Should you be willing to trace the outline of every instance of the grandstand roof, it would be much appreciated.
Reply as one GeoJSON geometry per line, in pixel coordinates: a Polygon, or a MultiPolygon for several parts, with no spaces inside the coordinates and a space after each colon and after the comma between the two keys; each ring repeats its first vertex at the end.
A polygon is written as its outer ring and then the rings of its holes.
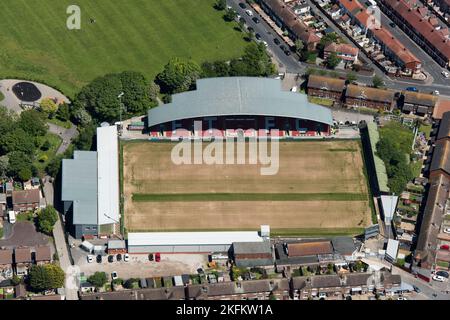
{"type": "Polygon", "coordinates": [[[387,184],[388,180],[387,173],[385,165],[383,161],[376,153],[376,146],[379,140],[379,133],[376,124],[370,122],[367,124],[372,153],[374,160],[377,179],[380,192],[389,192],[390,190],[387,184]]]}
{"type": "Polygon", "coordinates": [[[281,91],[281,81],[276,79],[249,77],[225,77],[217,78],[201,79],[197,81],[197,90],[173,95],[172,103],[148,110],[148,127],[176,120],[214,116],[249,115],[274,116],[305,119],[332,125],[332,115],[329,109],[309,102],[306,95],[294,92],[281,91]]]}

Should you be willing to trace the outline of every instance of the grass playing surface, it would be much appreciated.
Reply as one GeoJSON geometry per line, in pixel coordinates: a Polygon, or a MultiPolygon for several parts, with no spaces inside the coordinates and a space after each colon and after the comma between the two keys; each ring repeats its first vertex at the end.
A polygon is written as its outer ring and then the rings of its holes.
{"type": "Polygon", "coordinates": [[[223,12],[218,12],[213,8],[214,0],[33,0],[2,0],[0,15],[1,45],[0,52],[0,78],[23,78],[43,81],[62,90],[66,95],[73,96],[79,88],[94,78],[109,73],[127,70],[140,71],[152,79],[173,56],[191,58],[200,63],[206,60],[229,59],[242,55],[245,44],[242,33],[233,30],[233,26],[222,19],[223,12]],[[77,4],[81,9],[81,30],[67,30],[66,21],[69,16],[66,12],[67,6],[77,4]],[[90,18],[95,19],[95,23],[90,22],[90,18]]]}
{"type": "Polygon", "coordinates": [[[129,231],[212,230],[257,230],[261,224],[270,224],[272,230],[281,234],[325,234],[328,230],[333,234],[358,232],[370,223],[370,211],[360,149],[358,141],[328,141],[280,142],[280,167],[277,175],[267,176],[260,176],[260,165],[176,165],[172,163],[170,155],[174,143],[124,142],[123,149],[123,185],[125,204],[125,226],[129,231]]]}

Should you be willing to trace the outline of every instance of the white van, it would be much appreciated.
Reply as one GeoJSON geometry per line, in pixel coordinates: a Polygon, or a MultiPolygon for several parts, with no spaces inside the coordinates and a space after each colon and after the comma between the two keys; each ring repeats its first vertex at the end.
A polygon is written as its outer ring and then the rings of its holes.
{"type": "Polygon", "coordinates": [[[14,211],[9,211],[8,214],[8,218],[10,223],[13,224],[16,222],[16,216],[14,211]]]}

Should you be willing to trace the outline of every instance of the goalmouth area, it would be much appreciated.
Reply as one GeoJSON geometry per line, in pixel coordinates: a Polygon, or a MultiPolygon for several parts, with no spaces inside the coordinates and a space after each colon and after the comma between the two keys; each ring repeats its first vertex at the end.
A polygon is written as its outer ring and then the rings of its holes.
{"type": "MultiPolygon", "coordinates": [[[[259,230],[260,225],[271,225],[271,235],[299,236],[316,235],[358,235],[370,224],[371,216],[366,179],[364,173],[364,165],[358,140],[309,141],[279,141],[279,169],[277,175],[260,175],[261,165],[237,164],[210,165],[206,164],[190,165],[186,164],[176,165],[171,160],[171,152],[175,142],[121,141],[124,209],[124,225],[128,232],[151,231],[222,231],[259,230]]],[[[204,141],[203,149],[209,144],[204,141]]]]}

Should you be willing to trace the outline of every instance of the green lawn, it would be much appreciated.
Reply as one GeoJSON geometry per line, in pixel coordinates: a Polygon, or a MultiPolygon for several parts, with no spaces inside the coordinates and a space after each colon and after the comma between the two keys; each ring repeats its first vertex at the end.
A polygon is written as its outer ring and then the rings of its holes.
{"type": "Polygon", "coordinates": [[[0,239],[2,239],[4,235],[3,228],[0,227],[0,239]]]}
{"type": "Polygon", "coordinates": [[[63,121],[54,117],[56,118],[48,119],[47,120],[48,122],[59,126],[64,128],[69,129],[71,128],[73,124],[69,121],[63,121]]]}
{"type": "Polygon", "coordinates": [[[288,194],[280,193],[197,193],[195,194],[133,194],[132,199],[138,202],[149,202],[153,201],[162,202],[167,201],[171,202],[178,201],[360,201],[367,200],[367,194],[351,193],[292,193],[288,194]]]}
{"type": "Polygon", "coordinates": [[[4,100],[5,97],[4,96],[2,92],[0,92],[0,102],[4,100]]]}
{"type": "Polygon", "coordinates": [[[74,1],[68,0],[3,0],[0,12],[0,25],[2,44],[0,55],[0,78],[11,77],[32,79],[45,82],[58,88],[72,98],[79,88],[94,78],[108,73],[128,70],[141,71],[150,78],[154,77],[173,56],[191,58],[200,63],[206,60],[229,59],[242,55],[245,44],[244,34],[233,29],[234,23],[226,23],[222,18],[224,12],[216,11],[213,7],[215,0],[82,0],[74,1]],[[67,15],[66,8],[75,3],[81,8],[81,30],[68,30],[66,26],[67,15]],[[96,23],[91,23],[89,19],[95,19],[96,23]]]}
{"type": "Polygon", "coordinates": [[[57,150],[62,142],[61,138],[55,134],[49,132],[44,136],[39,138],[39,146],[36,153],[36,159],[34,164],[39,171],[42,172],[50,161],[52,160],[55,155],[57,150]],[[42,147],[46,140],[50,142],[50,148],[47,150],[43,150],[42,147]]]}
{"type": "Polygon", "coordinates": [[[313,103],[321,105],[330,107],[333,106],[334,102],[334,100],[326,98],[314,97],[308,97],[308,100],[312,103],[313,103]]]}
{"type": "Polygon", "coordinates": [[[430,136],[432,130],[432,126],[430,125],[426,125],[422,124],[421,126],[420,124],[419,131],[424,133],[426,137],[427,140],[428,138],[429,140],[430,136]]]}

